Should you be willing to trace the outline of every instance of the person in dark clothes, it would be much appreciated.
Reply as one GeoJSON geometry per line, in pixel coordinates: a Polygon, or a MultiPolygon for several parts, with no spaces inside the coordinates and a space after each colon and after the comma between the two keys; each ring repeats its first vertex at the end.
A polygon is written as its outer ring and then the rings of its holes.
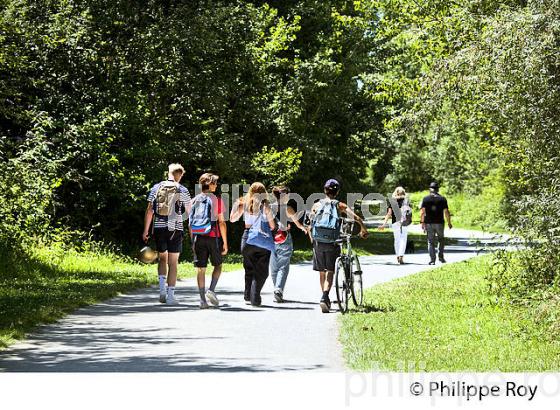
{"type": "Polygon", "coordinates": [[[447,220],[448,228],[452,229],[451,216],[448,207],[447,201],[445,197],[439,194],[439,186],[436,182],[432,182],[429,187],[430,194],[422,199],[421,207],[421,219],[422,229],[427,233],[428,243],[428,247],[430,258],[429,265],[434,265],[436,260],[436,240],[438,244],[438,249],[437,254],[441,263],[445,263],[444,252],[444,236],[445,220],[447,220]]]}
{"type": "MultiPolygon", "coordinates": [[[[331,306],[329,295],[332,286],[335,269],[336,261],[340,255],[341,251],[340,245],[334,241],[319,241],[314,235],[313,242],[313,270],[320,272],[320,281],[322,297],[319,303],[323,313],[329,313],[331,306]]],[[[360,227],[360,237],[365,240],[368,236],[368,232],[361,218],[353,212],[346,203],[336,200],[340,189],[340,183],[334,179],[329,179],[324,185],[324,191],[325,197],[314,204],[311,210],[312,227],[317,225],[317,216],[321,214],[322,210],[328,207],[334,207],[336,219],[340,220],[340,217],[345,217],[353,219],[360,227]]]]}

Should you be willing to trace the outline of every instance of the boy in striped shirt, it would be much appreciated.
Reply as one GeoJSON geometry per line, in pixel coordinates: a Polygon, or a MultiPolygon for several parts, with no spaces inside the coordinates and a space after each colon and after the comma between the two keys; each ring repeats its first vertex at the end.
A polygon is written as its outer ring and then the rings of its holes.
{"type": "Polygon", "coordinates": [[[147,199],[148,203],[145,213],[143,239],[146,243],[150,235],[150,228],[153,219],[153,234],[159,256],[158,272],[159,282],[160,302],[170,305],[178,304],[174,292],[176,283],[178,262],[182,247],[184,234],[183,217],[189,210],[191,199],[188,190],[179,183],[185,172],[183,167],[179,164],[170,164],[168,170],[168,179],[152,186],[147,199]],[[167,278],[167,291],[164,285],[167,278]]]}

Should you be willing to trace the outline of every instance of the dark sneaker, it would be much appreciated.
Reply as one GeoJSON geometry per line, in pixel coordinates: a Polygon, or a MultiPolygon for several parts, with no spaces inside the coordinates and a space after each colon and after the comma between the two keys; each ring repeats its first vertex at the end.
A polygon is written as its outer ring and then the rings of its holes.
{"type": "Polygon", "coordinates": [[[261,296],[255,293],[254,292],[251,296],[251,298],[250,302],[253,307],[257,307],[261,306],[262,302],[261,296]]]}
{"type": "Polygon", "coordinates": [[[446,260],[442,257],[443,258],[439,258],[440,263],[446,263],[446,260]]]}
{"type": "Polygon", "coordinates": [[[430,261],[429,264],[430,265],[435,265],[435,259],[434,261],[430,261]]]}
{"type": "Polygon", "coordinates": [[[330,300],[327,298],[322,298],[320,302],[320,306],[323,313],[328,313],[330,312],[331,304],[330,300]]]}
{"type": "Polygon", "coordinates": [[[284,301],[283,298],[283,294],[281,290],[280,289],[276,289],[274,292],[274,299],[276,303],[281,303],[284,301]]]}

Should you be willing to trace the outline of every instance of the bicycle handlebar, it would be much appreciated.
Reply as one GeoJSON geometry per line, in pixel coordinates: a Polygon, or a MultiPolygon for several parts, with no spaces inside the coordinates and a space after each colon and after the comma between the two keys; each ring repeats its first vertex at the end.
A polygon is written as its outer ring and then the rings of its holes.
{"type": "Polygon", "coordinates": [[[349,239],[353,239],[360,238],[360,236],[359,235],[355,235],[347,234],[342,233],[339,239],[334,242],[337,243],[342,243],[349,239]]]}

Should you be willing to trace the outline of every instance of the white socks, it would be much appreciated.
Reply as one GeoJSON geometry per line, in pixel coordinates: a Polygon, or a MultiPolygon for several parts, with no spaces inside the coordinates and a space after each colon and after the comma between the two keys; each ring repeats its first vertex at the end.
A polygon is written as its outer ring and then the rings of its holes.
{"type": "Polygon", "coordinates": [[[166,285],[166,276],[159,275],[159,289],[160,293],[165,293],[166,289],[165,287],[166,285]]]}
{"type": "Polygon", "coordinates": [[[159,288],[160,294],[167,294],[167,298],[172,299],[174,299],[174,296],[175,286],[167,286],[167,291],[166,288],[166,276],[159,275],[159,288]]]}

